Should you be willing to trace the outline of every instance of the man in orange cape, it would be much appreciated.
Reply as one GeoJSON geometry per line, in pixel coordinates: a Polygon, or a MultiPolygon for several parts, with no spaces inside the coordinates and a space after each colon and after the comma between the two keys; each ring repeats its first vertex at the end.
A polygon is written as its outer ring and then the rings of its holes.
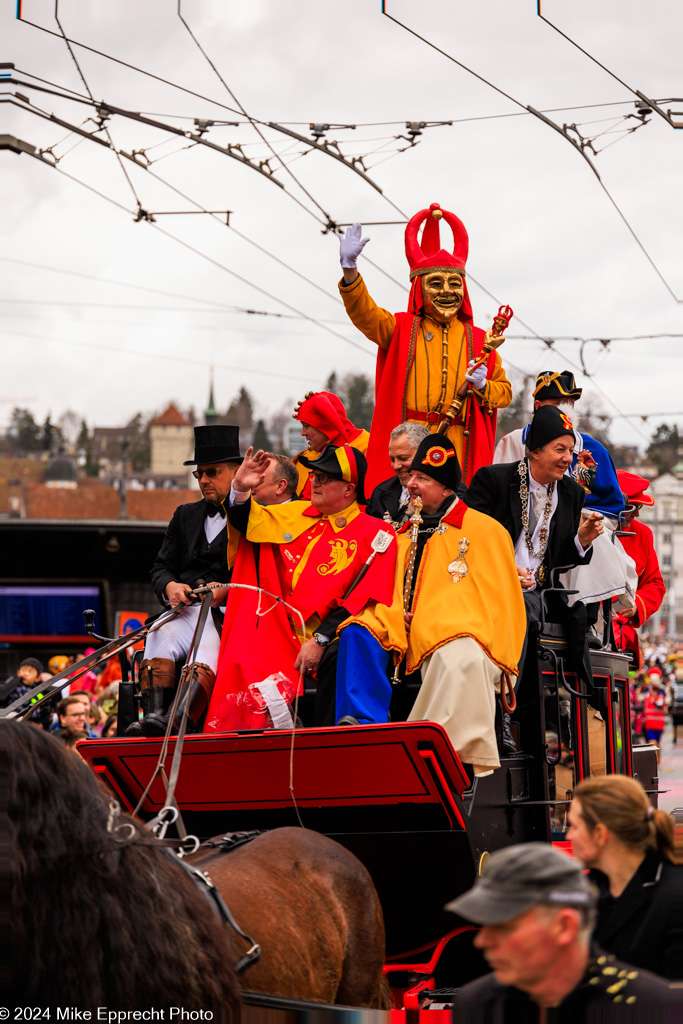
{"type": "Polygon", "coordinates": [[[250,491],[258,485],[268,461],[267,453],[250,450],[233,482],[228,513],[231,528],[242,534],[231,582],[261,587],[274,597],[234,589],[227,605],[216,683],[206,720],[205,731],[221,731],[232,728],[229,696],[281,670],[296,685],[301,671],[318,677],[314,717],[316,725],[335,725],[336,629],[349,615],[358,614],[370,600],[391,601],[396,550],[392,527],[361,512],[358,501],[363,499],[364,456],[349,445],[338,447],[330,446],[312,465],[312,500],[262,507],[251,500],[250,491]],[[376,556],[359,576],[373,553],[372,544],[380,531],[392,533],[388,550],[376,556]],[[280,602],[293,607],[294,613],[280,602]]]}
{"type": "Polygon", "coordinates": [[[500,764],[495,732],[495,696],[503,671],[515,676],[525,634],[525,614],[511,539],[500,523],[467,507],[455,494],[461,475],[452,441],[442,436],[422,440],[411,466],[408,488],[414,501],[418,495],[423,502],[410,585],[411,523],[402,527],[397,537],[398,551],[392,601],[374,603],[342,624],[337,683],[337,712],[343,724],[387,720],[392,688],[387,674],[392,661],[405,661],[406,674],[420,671],[422,684],[408,720],[430,720],[442,724],[461,759],[471,764],[476,775],[488,774],[500,764]]]}
{"type": "Polygon", "coordinates": [[[368,493],[392,474],[387,455],[390,431],[401,422],[420,422],[436,433],[461,385],[467,382],[471,389],[459,415],[447,433],[455,447],[466,485],[480,466],[491,464],[496,436],[496,409],[508,406],[513,395],[498,353],[492,352],[482,366],[474,368],[474,360],[482,354],[486,333],[475,327],[465,277],[468,243],[467,231],[458,217],[434,204],[418,213],[407,223],[405,245],[410,271],[411,286],[408,312],[393,314],[375,304],[356,268],[357,258],[369,238],[361,239],[361,226],[355,223],[340,240],[340,257],[344,276],[339,288],[350,319],[365,336],[379,346],[376,368],[376,402],[368,450],[368,493]],[[454,243],[452,254],[441,247],[438,224],[443,220],[451,227],[454,243]],[[424,222],[422,238],[418,243],[418,230],[424,222]]]}

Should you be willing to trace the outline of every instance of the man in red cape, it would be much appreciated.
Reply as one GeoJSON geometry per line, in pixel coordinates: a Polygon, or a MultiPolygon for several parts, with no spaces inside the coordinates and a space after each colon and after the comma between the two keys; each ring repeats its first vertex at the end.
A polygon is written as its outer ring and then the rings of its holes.
{"type": "Polygon", "coordinates": [[[650,481],[637,474],[621,470],[616,475],[627,503],[627,510],[624,522],[625,531],[636,535],[620,537],[624,550],[634,560],[638,577],[638,584],[635,596],[635,609],[616,615],[614,623],[615,638],[619,648],[632,653],[637,666],[641,664],[639,640],[636,629],[642,626],[661,606],[666,591],[654,545],[654,538],[650,528],[637,520],[642,506],[654,506],[655,498],[646,492],[650,481]]]}
{"type": "Polygon", "coordinates": [[[369,238],[361,239],[361,226],[355,223],[340,239],[340,257],[344,276],[339,288],[348,314],[356,327],[379,347],[376,369],[376,402],[368,450],[367,494],[392,474],[387,454],[390,430],[402,422],[421,422],[435,433],[464,381],[471,387],[460,414],[447,433],[456,449],[466,485],[480,466],[491,464],[495,442],[497,409],[510,404],[512,392],[497,352],[492,352],[482,366],[474,368],[474,360],[482,354],[486,333],[474,326],[465,275],[469,236],[458,217],[434,204],[418,213],[408,223],[405,234],[405,247],[410,269],[411,286],[408,312],[393,314],[375,304],[357,270],[357,258],[369,238]],[[441,247],[438,224],[444,219],[452,230],[454,242],[452,254],[441,247]],[[418,230],[424,222],[422,237],[418,243],[418,230]]]}
{"type": "Polygon", "coordinates": [[[361,512],[358,502],[363,500],[364,456],[349,445],[331,446],[312,464],[312,500],[260,507],[250,496],[268,466],[268,454],[249,449],[230,494],[228,513],[231,528],[241,535],[231,583],[259,587],[275,596],[233,589],[227,604],[216,682],[206,718],[205,731],[224,731],[235,727],[230,696],[280,670],[296,688],[300,670],[318,677],[314,717],[316,725],[335,725],[337,629],[348,616],[358,614],[369,600],[390,603],[392,595],[396,549],[392,526],[361,512]],[[391,544],[364,568],[372,553],[372,542],[382,530],[391,533],[391,544]],[[305,623],[305,636],[301,629],[301,618],[279,602],[284,601],[299,612],[305,623]]]}

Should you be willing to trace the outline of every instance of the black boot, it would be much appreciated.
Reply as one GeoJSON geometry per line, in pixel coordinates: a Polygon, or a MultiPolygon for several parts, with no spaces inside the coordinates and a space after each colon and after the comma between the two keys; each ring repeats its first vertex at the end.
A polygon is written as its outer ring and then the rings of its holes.
{"type": "Polygon", "coordinates": [[[166,729],[166,715],[172,702],[175,691],[175,662],[164,658],[154,658],[142,662],[140,677],[142,692],[142,707],[145,715],[139,724],[139,731],[132,735],[153,736],[163,736],[166,729]]]}
{"type": "MultiPolygon", "coordinates": [[[[151,710],[151,688],[146,688],[141,690],[140,701],[140,707],[144,716],[148,715],[151,710]]],[[[125,735],[131,737],[143,737],[142,724],[138,719],[127,726],[125,731],[125,735]]]]}
{"type": "Polygon", "coordinates": [[[151,711],[143,717],[141,724],[142,734],[147,737],[160,737],[165,735],[168,722],[168,713],[175,695],[175,690],[168,687],[162,687],[154,686],[151,691],[151,711]]]}

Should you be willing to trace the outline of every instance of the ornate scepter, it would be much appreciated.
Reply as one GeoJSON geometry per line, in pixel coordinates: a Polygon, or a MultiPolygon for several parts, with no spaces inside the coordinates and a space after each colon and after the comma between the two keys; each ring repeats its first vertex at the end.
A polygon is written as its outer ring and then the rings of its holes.
{"type": "MultiPolygon", "coordinates": [[[[482,354],[476,360],[472,369],[482,365],[488,358],[491,352],[499,348],[505,340],[503,335],[513,316],[513,309],[509,306],[501,306],[497,314],[494,318],[491,330],[486,333],[482,354]]],[[[455,397],[448,410],[444,413],[445,417],[439,425],[437,433],[446,434],[460,413],[470,388],[470,383],[465,379],[458,389],[455,397]]]]}
{"type": "MultiPolygon", "coordinates": [[[[413,497],[413,512],[410,518],[411,527],[410,534],[410,545],[408,563],[404,584],[403,605],[404,614],[410,610],[411,593],[416,556],[419,527],[423,521],[420,514],[422,507],[422,499],[418,496],[413,497]]],[[[391,681],[394,686],[400,682],[399,671],[400,666],[402,658],[396,663],[394,674],[391,681]]]]}

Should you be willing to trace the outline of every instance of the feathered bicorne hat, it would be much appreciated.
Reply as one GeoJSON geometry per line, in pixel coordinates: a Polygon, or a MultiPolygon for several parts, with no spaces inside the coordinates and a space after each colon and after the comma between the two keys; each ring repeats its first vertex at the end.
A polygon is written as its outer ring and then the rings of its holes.
{"type": "MultiPolygon", "coordinates": [[[[421,210],[411,218],[407,225],[405,233],[405,249],[410,269],[410,279],[412,283],[409,300],[409,313],[419,313],[423,306],[421,277],[440,270],[446,272],[456,271],[464,277],[469,245],[467,232],[461,220],[454,214],[441,208],[438,203],[432,203],[428,209],[421,210]],[[443,219],[448,224],[453,234],[454,245],[452,254],[441,247],[440,232],[440,223],[443,219]],[[418,230],[424,222],[424,227],[421,240],[418,242],[418,230]]],[[[464,292],[463,303],[458,313],[458,319],[472,321],[472,310],[466,283],[463,279],[464,292]]]]}

